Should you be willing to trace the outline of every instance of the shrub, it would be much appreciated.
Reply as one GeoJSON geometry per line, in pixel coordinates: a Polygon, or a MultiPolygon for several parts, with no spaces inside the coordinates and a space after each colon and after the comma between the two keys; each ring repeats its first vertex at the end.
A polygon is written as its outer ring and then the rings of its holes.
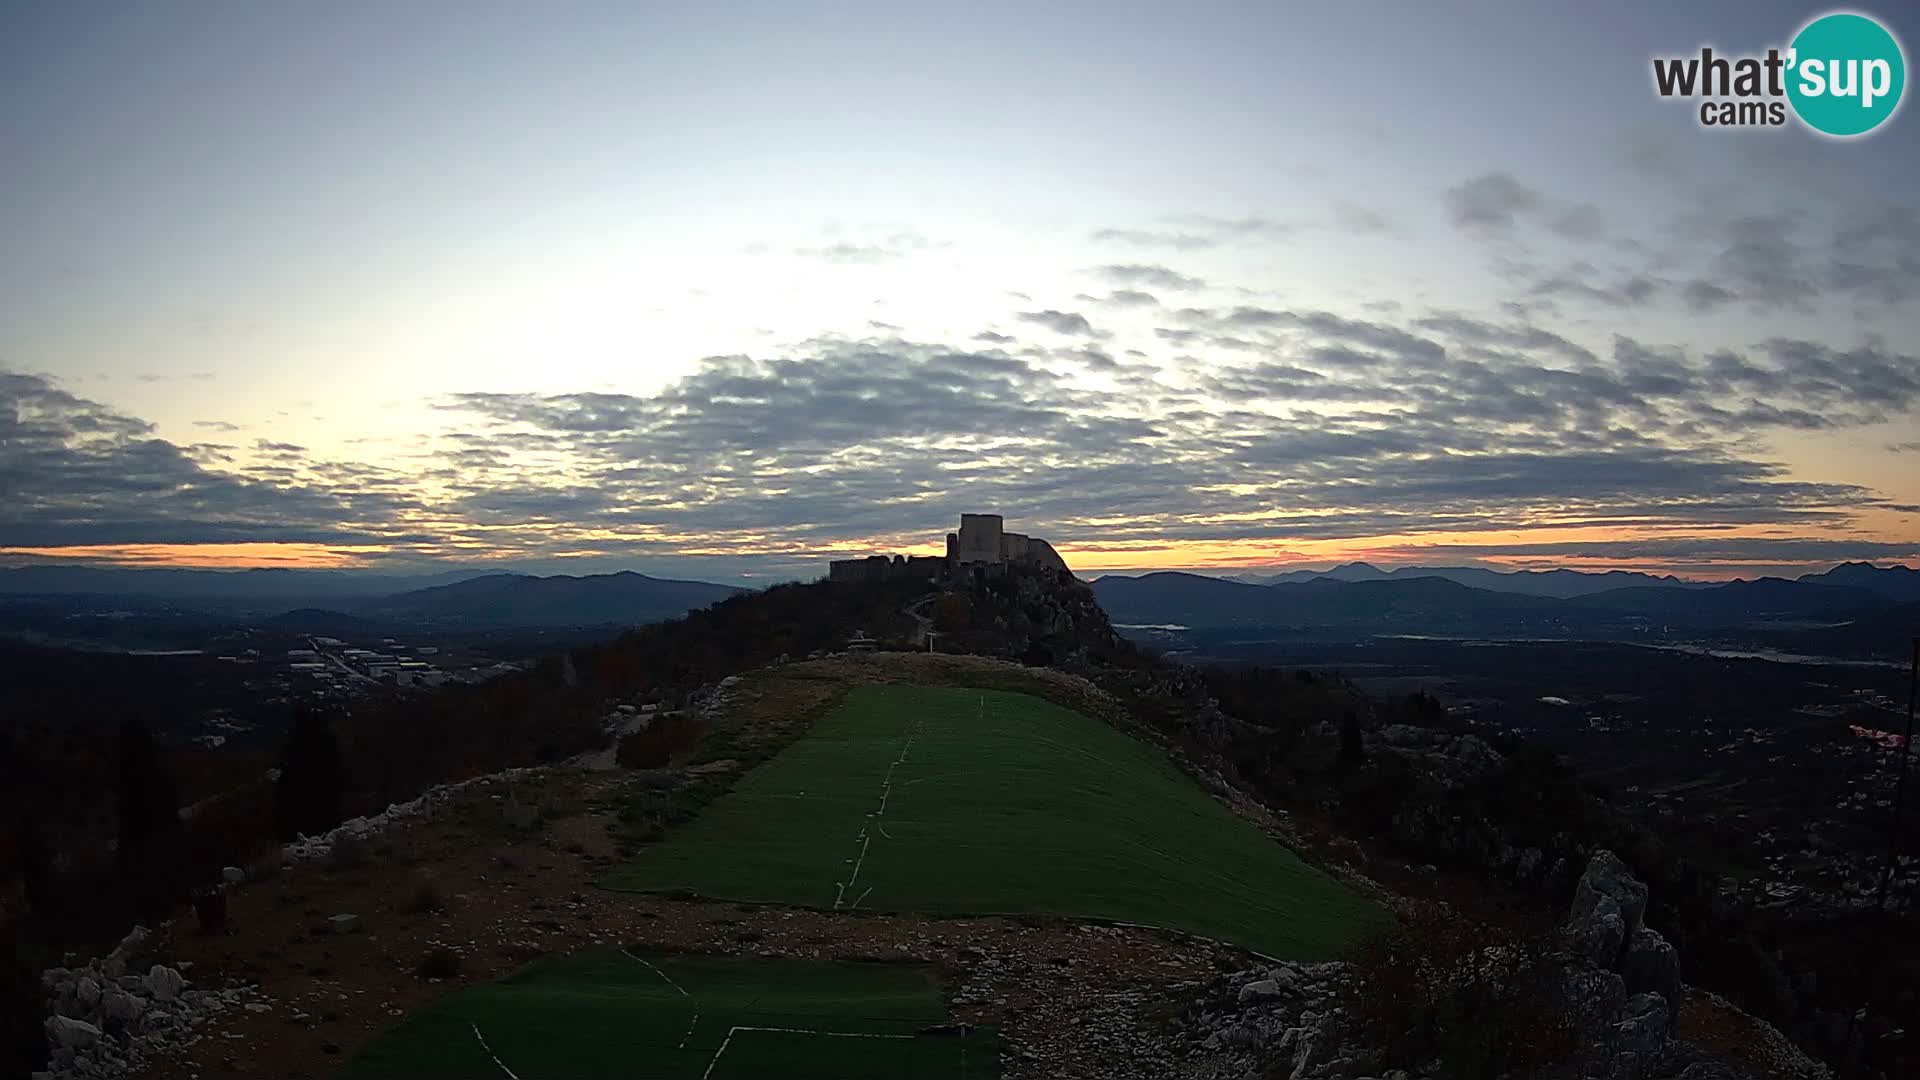
{"type": "Polygon", "coordinates": [[[192,903],[197,923],[202,933],[211,934],[225,933],[227,929],[228,911],[228,900],[225,888],[217,886],[197,891],[193,894],[192,903]]]}
{"type": "Polygon", "coordinates": [[[116,810],[119,844],[116,850],[123,874],[137,867],[151,840],[179,829],[177,792],[171,779],[161,768],[154,743],[145,725],[138,720],[128,720],[120,731],[116,810]]]}
{"type": "Polygon", "coordinates": [[[682,713],[658,716],[645,728],[622,737],[616,750],[616,762],[624,768],[654,770],[667,765],[675,755],[691,748],[698,742],[702,726],[693,716],[682,713]]]}
{"type": "Polygon", "coordinates": [[[398,904],[398,911],[407,914],[422,914],[438,912],[444,909],[444,900],[436,883],[431,878],[422,878],[415,883],[412,891],[398,904]]]}
{"type": "Polygon", "coordinates": [[[343,832],[334,838],[327,856],[327,865],[330,870],[337,871],[353,870],[365,866],[370,860],[367,844],[363,838],[351,832],[343,832]]]}
{"type": "Polygon", "coordinates": [[[448,979],[457,977],[462,969],[461,956],[449,948],[443,946],[431,949],[425,953],[415,969],[416,976],[426,979],[448,979]]]}
{"type": "Polygon", "coordinates": [[[637,769],[628,779],[628,786],[633,789],[644,791],[671,789],[680,785],[684,775],[676,769],[637,769]]]}
{"type": "Polygon", "coordinates": [[[1386,1051],[1389,1064],[1412,1069],[1439,1057],[1454,1074],[1463,1076],[1536,1075],[1573,1054],[1579,1047],[1579,1022],[1563,1004],[1559,981],[1565,963],[1548,936],[1504,933],[1484,923],[1435,906],[1381,929],[1360,944],[1351,958],[1346,994],[1355,1019],[1386,1051]]]}
{"type": "Polygon", "coordinates": [[[48,1053],[43,1027],[46,1009],[39,972],[28,955],[16,928],[0,929],[0,981],[0,1076],[27,1076],[46,1066],[48,1053]]]}
{"type": "Polygon", "coordinates": [[[343,771],[340,747],[327,716],[314,712],[305,712],[296,719],[288,736],[275,793],[275,815],[282,840],[292,840],[297,834],[322,835],[341,821],[340,806],[343,783],[343,771]]]}

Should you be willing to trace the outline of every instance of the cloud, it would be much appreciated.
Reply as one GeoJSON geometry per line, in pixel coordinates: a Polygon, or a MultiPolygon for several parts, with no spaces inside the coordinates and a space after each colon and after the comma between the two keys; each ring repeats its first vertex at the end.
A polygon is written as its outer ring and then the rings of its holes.
{"type": "Polygon", "coordinates": [[[1700,355],[1623,340],[1604,358],[1539,328],[1436,315],[1411,328],[1344,318],[1325,311],[1245,307],[1178,311],[1184,330],[1202,338],[1236,334],[1250,346],[1246,362],[1200,366],[1188,391],[1123,382],[1121,391],[1088,391],[1055,365],[1100,372],[1126,368],[1101,349],[1040,350],[1029,360],[893,342],[880,349],[856,342],[778,361],[720,357],[656,397],[469,395],[445,403],[501,437],[538,438],[615,499],[577,524],[584,529],[627,531],[639,520],[705,536],[730,530],[795,548],[858,536],[917,536],[954,505],[996,505],[1071,543],[1336,537],[1536,526],[1549,521],[1657,529],[1840,523],[1884,501],[1860,485],[1807,482],[1752,454],[1745,442],[1756,423],[1790,427],[1819,402],[1856,421],[1880,406],[1845,385],[1846,376],[1881,364],[1897,376],[1915,361],[1869,348],[1837,351],[1782,341],[1748,354],[1700,355]]]}
{"type": "Polygon", "coordinates": [[[1545,205],[1545,198],[1541,193],[1523,184],[1507,172],[1490,172],[1472,178],[1446,190],[1444,197],[1451,221],[1457,226],[1468,228],[1479,227],[1502,229],[1512,228],[1521,217],[1535,212],[1545,205]]]}
{"type": "Polygon", "coordinates": [[[1231,244],[1241,244],[1282,239],[1290,236],[1297,230],[1293,226],[1255,215],[1242,218],[1223,218],[1205,215],[1179,215],[1164,219],[1165,225],[1148,228],[1102,228],[1090,233],[1093,242],[1184,251],[1209,249],[1231,244]]]}
{"type": "Polygon", "coordinates": [[[1450,219],[1455,226],[1465,229],[1490,232],[1510,232],[1524,221],[1535,221],[1566,240],[1594,240],[1602,236],[1605,230],[1603,218],[1598,208],[1588,204],[1558,202],[1503,171],[1493,171],[1473,177],[1445,190],[1443,198],[1450,219]]]}
{"type": "Polygon", "coordinates": [[[845,265],[877,265],[892,262],[919,253],[946,247],[946,243],[937,243],[915,232],[898,231],[869,242],[840,241],[820,246],[794,248],[793,253],[799,256],[845,265]]]}
{"type": "Polygon", "coordinates": [[[1048,309],[1039,311],[1020,312],[1016,314],[1016,318],[1045,327],[1062,335],[1091,337],[1099,335],[1083,314],[1048,309]]]}
{"type": "Polygon", "coordinates": [[[1815,538],[1715,536],[1675,536],[1609,541],[1526,543],[1503,545],[1445,543],[1409,545],[1391,549],[1393,555],[1432,560],[1493,556],[1550,558],[1562,560],[1606,559],[1675,565],[1708,565],[1728,562],[1785,564],[1920,558],[1920,540],[1887,542],[1855,537],[1815,538]]]}
{"type": "Polygon", "coordinates": [[[1547,311],[1562,301],[1608,308],[1669,304],[1698,315],[1736,306],[1762,314],[1786,311],[1813,314],[1835,299],[1863,308],[1898,309],[1920,300],[1920,209],[1907,205],[1857,200],[1830,207],[1754,207],[1730,203],[1722,192],[1704,194],[1644,242],[1620,238],[1612,247],[1619,257],[1604,268],[1582,258],[1549,265],[1526,257],[1513,239],[1515,223],[1533,218],[1571,239],[1598,240],[1606,233],[1597,215],[1556,203],[1502,174],[1489,174],[1449,191],[1449,213],[1456,224],[1502,242],[1492,256],[1493,271],[1522,289],[1528,306],[1547,311]]]}
{"type": "Polygon", "coordinates": [[[1097,230],[1091,234],[1092,241],[1104,243],[1115,243],[1139,247],[1156,247],[1182,251],[1198,250],[1215,247],[1220,243],[1219,238],[1191,233],[1156,230],[1106,228],[1097,230]]]}
{"type": "Polygon", "coordinates": [[[214,420],[199,420],[193,422],[194,426],[229,433],[239,431],[239,426],[229,422],[214,420]]]}
{"type": "Polygon", "coordinates": [[[1173,291],[1197,291],[1207,287],[1203,280],[1179,273],[1162,266],[1146,264],[1110,264],[1094,268],[1093,273],[1117,285],[1153,287],[1173,291]]]}
{"type": "Polygon", "coordinates": [[[153,436],[151,424],[59,388],[44,376],[0,371],[0,489],[10,493],[0,504],[0,546],[263,541],[346,544],[374,543],[411,533],[399,521],[412,499],[396,490],[359,492],[352,501],[284,470],[270,474],[215,471],[206,464],[226,458],[225,447],[203,443],[187,449],[153,436]]]}
{"type": "Polygon", "coordinates": [[[1286,542],[1569,526],[1697,537],[1708,530],[1821,529],[1838,538],[1863,515],[1907,507],[1863,486],[1806,477],[1769,458],[1767,437],[1784,431],[1865,429],[1920,411],[1920,359],[1871,339],[1847,348],[1790,337],[1708,352],[1620,335],[1599,351],[1528,321],[1435,311],[1404,318],[1390,308],[1363,319],[1308,306],[1195,305],[1154,311],[1164,352],[1103,347],[1084,314],[1044,308],[1019,318],[1064,336],[1041,345],[982,330],[973,348],[832,334],[768,356],[713,356],[654,392],[462,393],[435,399],[446,430],[419,441],[389,468],[333,459],[289,443],[171,445],[140,420],[70,394],[43,377],[5,374],[0,396],[0,486],[22,494],[0,504],[0,545],[271,540],[381,544],[419,557],[474,549],[526,557],[713,558],[802,568],[827,549],[918,542],[943,530],[956,507],[995,507],[1059,542],[1117,550],[1180,541],[1286,542]]]}
{"type": "Polygon", "coordinates": [[[1393,223],[1385,216],[1374,210],[1348,202],[1337,202],[1331,214],[1335,229],[1354,234],[1365,235],[1385,233],[1393,230],[1393,223]]]}

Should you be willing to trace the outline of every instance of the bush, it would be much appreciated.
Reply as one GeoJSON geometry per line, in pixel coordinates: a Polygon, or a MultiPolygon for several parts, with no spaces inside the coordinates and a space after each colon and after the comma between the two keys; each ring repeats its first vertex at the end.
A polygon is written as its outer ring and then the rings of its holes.
{"type": "Polygon", "coordinates": [[[641,769],[634,772],[628,779],[628,788],[642,791],[665,790],[678,787],[684,779],[684,774],[677,770],[667,769],[641,769]]]}
{"type": "Polygon", "coordinates": [[[202,933],[209,934],[226,933],[228,925],[228,901],[226,889],[222,886],[195,891],[192,897],[192,905],[198,925],[202,933]]]}
{"type": "Polygon", "coordinates": [[[398,905],[398,910],[405,914],[422,914],[438,912],[444,909],[444,900],[436,883],[431,878],[421,878],[415,885],[412,890],[398,905]]]}
{"type": "Polygon", "coordinates": [[[1357,948],[1351,959],[1346,994],[1355,1019],[1386,1050],[1389,1065],[1415,1069],[1437,1057],[1460,1076],[1537,1075],[1579,1049],[1579,1021],[1562,1003],[1560,980],[1565,962],[1548,936],[1504,933],[1483,923],[1435,906],[1375,932],[1357,948]]]}
{"type": "Polygon", "coordinates": [[[428,951],[416,966],[415,975],[424,979],[449,979],[458,977],[462,969],[462,962],[460,956],[450,948],[437,947],[428,951]]]}
{"type": "Polygon", "coordinates": [[[46,1067],[48,1053],[43,1026],[46,1010],[39,973],[27,954],[18,931],[12,928],[0,928],[0,980],[0,1077],[26,1076],[46,1067]]]}
{"type": "Polygon", "coordinates": [[[326,866],[333,871],[346,871],[361,868],[371,860],[366,841],[358,835],[350,832],[343,832],[334,838],[327,855],[326,866]]]}
{"type": "Polygon", "coordinates": [[[174,783],[160,766],[154,743],[145,725],[137,720],[128,720],[120,731],[116,811],[119,843],[116,852],[123,874],[129,874],[137,868],[151,840],[179,830],[178,799],[174,783]]]}
{"type": "Polygon", "coordinates": [[[343,774],[340,746],[327,716],[314,712],[305,712],[296,719],[288,736],[275,793],[275,814],[281,840],[293,840],[298,834],[320,835],[339,824],[343,774]]]}
{"type": "Polygon", "coordinates": [[[657,716],[646,728],[623,736],[616,750],[616,762],[624,768],[654,770],[667,765],[675,754],[689,750],[698,742],[702,726],[695,718],[685,713],[657,716]]]}

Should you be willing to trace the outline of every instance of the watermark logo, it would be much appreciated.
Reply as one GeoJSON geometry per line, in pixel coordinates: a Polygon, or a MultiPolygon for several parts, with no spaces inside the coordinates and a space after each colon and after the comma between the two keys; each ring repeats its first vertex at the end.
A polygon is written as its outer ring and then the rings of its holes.
{"type": "Polygon", "coordinates": [[[1763,54],[1729,57],[1704,46],[1697,55],[1652,59],[1654,88],[1661,98],[1699,99],[1697,116],[1702,127],[1776,127],[1786,125],[1790,115],[1815,132],[1838,139],[1865,135],[1883,126],[1898,111],[1905,89],[1906,62],[1901,44],[1884,24],[1869,16],[1852,12],[1833,12],[1814,19],[1799,30],[1786,48],[1770,48],[1763,54]]]}

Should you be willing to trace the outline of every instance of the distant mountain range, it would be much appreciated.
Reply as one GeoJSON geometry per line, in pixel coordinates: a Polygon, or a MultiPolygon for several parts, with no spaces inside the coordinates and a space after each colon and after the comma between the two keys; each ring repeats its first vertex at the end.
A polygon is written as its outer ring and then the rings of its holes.
{"type": "Polygon", "coordinates": [[[389,574],[361,571],[264,568],[226,571],[192,569],[35,565],[0,569],[0,596],[59,596],[134,597],[279,611],[303,605],[338,608],[344,598],[377,597],[452,583],[489,575],[487,570],[459,569],[427,574],[389,574]]]}
{"type": "Polygon", "coordinates": [[[1439,578],[1485,590],[1564,599],[1612,589],[1640,585],[1683,589],[1705,587],[1702,583],[1690,582],[1670,575],[1660,576],[1624,571],[1594,573],[1566,570],[1500,572],[1478,567],[1397,567],[1386,571],[1364,562],[1352,562],[1324,571],[1302,570],[1267,576],[1239,576],[1236,580],[1258,585],[1291,584],[1317,580],[1353,582],[1439,578]]]}
{"type": "MultiPolygon", "coordinates": [[[[1773,578],[1715,584],[1628,585],[1561,597],[1475,587],[1442,575],[1377,573],[1368,580],[1347,580],[1329,574],[1260,585],[1177,572],[1101,577],[1093,585],[1098,600],[1117,624],[1139,626],[1179,625],[1197,629],[1237,627],[1293,631],[1338,630],[1367,634],[1558,636],[1741,627],[1801,631],[1869,619],[1899,626],[1901,596],[1913,571],[1895,572],[1868,567],[1792,580],[1773,578]]],[[[1613,575],[1583,575],[1617,581],[1613,575]]]]}
{"type": "Polygon", "coordinates": [[[260,619],[265,623],[308,633],[354,633],[377,627],[420,625],[483,627],[567,627],[640,624],[675,617],[746,590],[729,585],[655,578],[631,571],[593,576],[541,576],[461,570],[422,575],[391,575],[349,571],[270,569],[233,571],[47,566],[0,569],[0,601],[183,610],[260,619]]]}
{"type": "Polygon", "coordinates": [[[413,623],[545,627],[613,624],[634,625],[676,617],[748,590],[712,583],[655,578],[631,571],[580,577],[561,575],[552,576],[492,575],[388,596],[356,608],[356,614],[413,623]]]}
{"type": "MultiPolygon", "coordinates": [[[[1630,587],[1665,588],[1687,590],[1713,589],[1726,583],[1690,581],[1673,576],[1614,570],[1597,573],[1560,569],[1544,571],[1495,571],[1480,567],[1406,566],[1384,570],[1364,562],[1351,562],[1323,571],[1301,570],[1271,575],[1232,575],[1228,580],[1257,585],[1294,584],[1317,580],[1353,582],[1439,578],[1490,591],[1567,599],[1630,587]]],[[[1902,566],[1879,567],[1863,562],[1848,562],[1818,574],[1805,574],[1795,581],[1865,589],[1902,602],[1920,601],[1920,571],[1902,566]]]]}
{"type": "Polygon", "coordinates": [[[1847,562],[1820,574],[1801,575],[1799,581],[1867,589],[1906,603],[1920,602],[1920,570],[1901,566],[1879,567],[1863,562],[1847,562]]]}

